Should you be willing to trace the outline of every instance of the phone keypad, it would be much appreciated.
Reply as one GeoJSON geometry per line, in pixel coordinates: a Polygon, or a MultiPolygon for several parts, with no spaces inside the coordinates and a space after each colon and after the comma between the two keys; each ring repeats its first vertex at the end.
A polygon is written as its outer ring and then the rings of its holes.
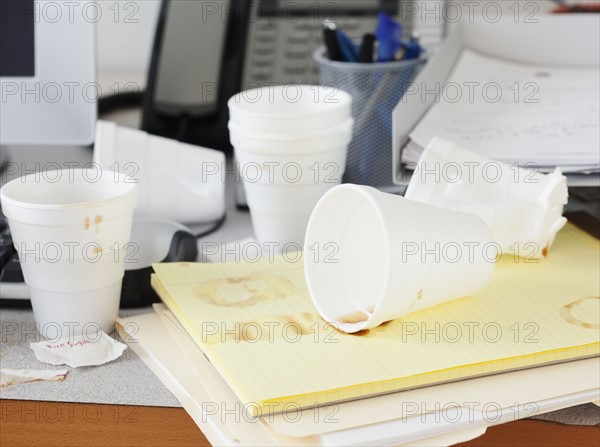
{"type": "MultiPolygon", "coordinates": [[[[250,25],[247,47],[242,89],[251,88],[261,85],[270,85],[291,83],[318,84],[319,78],[318,68],[313,60],[313,52],[318,48],[323,46],[322,33],[323,28],[322,21],[311,17],[288,19],[283,18],[261,18],[253,20],[250,25]]],[[[336,24],[348,34],[350,38],[360,40],[365,33],[374,31],[376,24],[376,18],[372,16],[353,17],[339,17],[335,19],[336,24]]]]}

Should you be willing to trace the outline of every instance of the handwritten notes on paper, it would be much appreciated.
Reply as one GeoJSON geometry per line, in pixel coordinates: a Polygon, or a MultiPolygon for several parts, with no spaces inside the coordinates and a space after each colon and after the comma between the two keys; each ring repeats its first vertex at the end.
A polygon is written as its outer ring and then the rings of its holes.
{"type": "Polygon", "coordinates": [[[437,89],[438,99],[410,135],[411,141],[424,148],[433,137],[440,137],[455,142],[461,146],[496,160],[520,164],[535,163],[541,166],[581,166],[600,167],[600,72],[598,68],[543,67],[505,61],[485,56],[468,49],[464,50],[446,84],[437,89]]]}

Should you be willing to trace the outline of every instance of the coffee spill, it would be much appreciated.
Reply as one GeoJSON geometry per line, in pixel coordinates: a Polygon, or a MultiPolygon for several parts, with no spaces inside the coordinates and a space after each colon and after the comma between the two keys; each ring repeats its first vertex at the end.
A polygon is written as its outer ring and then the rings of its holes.
{"type": "Polygon", "coordinates": [[[103,219],[101,215],[96,215],[95,218],[94,222],[95,226],[95,231],[97,235],[99,232],[99,225],[102,221],[103,219]]]}
{"type": "Polygon", "coordinates": [[[238,323],[232,324],[233,331],[227,326],[227,330],[212,334],[213,333],[203,335],[205,342],[210,345],[231,342],[272,342],[278,339],[284,338],[288,340],[296,340],[300,337],[310,335],[315,333],[315,325],[322,321],[317,313],[306,312],[293,315],[275,315],[238,323]]]}
{"type": "Polygon", "coordinates": [[[380,334],[383,333],[386,329],[386,327],[393,321],[387,321],[377,326],[377,327],[356,332],[357,333],[347,334],[347,335],[360,337],[365,338],[380,337],[379,333],[380,334]]]}
{"type": "MultiPolygon", "coordinates": [[[[561,318],[568,323],[577,326],[588,329],[600,329],[600,324],[595,322],[584,321],[572,315],[574,308],[581,305],[585,302],[589,300],[599,300],[600,302],[600,297],[594,296],[588,296],[576,300],[562,307],[559,312],[561,318]]],[[[587,315],[593,315],[593,313],[586,312],[587,315]]]]}
{"type": "Polygon", "coordinates": [[[89,216],[85,216],[87,217],[84,220],[84,230],[88,230],[90,227],[90,220],[89,216]]]}
{"type": "Polygon", "coordinates": [[[367,321],[371,315],[367,313],[362,311],[354,311],[356,312],[342,316],[337,319],[340,323],[345,324],[353,324],[367,321]]]}
{"type": "Polygon", "coordinates": [[[275,274],[258,272],[243,277],[225,278],[207,281],[195,287],[193,291],[196,297],[210,304],[222,307],[230,307],[243,308],[253,306],[261,302],[277,300],[288,297],[293,291],[293,285],[290,280],[282,276],[275,274]]]}
{"type": "Polygon", "coordinates": [[[544,247],[542,251],[542,255],[543,257],[547,257],[548,253],[548,247],[546,247],[548,246],[544,247]]]}

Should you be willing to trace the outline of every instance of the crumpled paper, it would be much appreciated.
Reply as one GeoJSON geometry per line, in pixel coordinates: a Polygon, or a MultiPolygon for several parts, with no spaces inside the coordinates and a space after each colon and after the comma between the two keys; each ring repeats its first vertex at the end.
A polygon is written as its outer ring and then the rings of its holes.
{"type": "Polygon", "coordinates": [[[23,369],[19,370],[15,369],[0,369],[0,387],[6,387],[23,383],[42,381],[64,381],[64,380],[69,370],[41,370],[23,369]]]}
{"type": "Polygon", "coordinates": [[[112,338],[103,331],[96,333],[92,336],[85,335],[69,336],[53,342],[44,341],[30,344],[38,360],[44,363],[55,365],[60,365],[65,364],[74,368],[84,366],[95,366],[104,364],[114,360],[121,356],[123,352],[128,346],[112,338]]]}

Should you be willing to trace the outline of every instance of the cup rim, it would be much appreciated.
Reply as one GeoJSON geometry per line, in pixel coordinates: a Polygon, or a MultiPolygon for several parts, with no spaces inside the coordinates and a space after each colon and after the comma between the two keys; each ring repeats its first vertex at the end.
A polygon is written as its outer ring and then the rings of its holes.
{"type": "Polygon", "coordinates": [[[379,221],[379,226],[385,241],[386,250],[385,257],[386,267],[384,284],[381,289],[381,293],[377,298],[377,303],[373,310],[365,321],[358,323],[339,323],[331,316],[329,312],[324,312],[322,306],[317,302],[314,285],[310,278],[309,272],[312,266],[318,263],[311,263],[311,257],[304,257],[304,264],[307,287],[312,298],[313,303],[320,313],[327,321],[340,327],[352,327],[352,332],[363,329],[379,318],[378,314],[381,308],[384,299],[389,290],[390,282],[392,260],[391,239],[389,232],[389,225],[386,224],[384,216],[375,196],[378,193],[384,194],[374,188],[365,185],[343,184],[333,188],[324,194],[323,196],[315,206],[309,220],[306,231],[304,249],[308,250],[312,239],[310,236],[314,230],[316,216],[320,209],[329,207],[331,202],[336,200],[334,196],[345,191],[351,191],[367,201],[370,207],[377,217],[379,221]]]}
{"type": "MultiPolygon", "coordinates": [[[[92,208],[102,206],[115,201],[120,201],[136,194],[137,190],[137,183],[131,182],[126,182],[126,176],[120,172],[114,171],[109,171],[102,169],[103,176],[109,172],[113,179],[117,177],[117,181],[109,183],[119,185],[124,189],[111,197],[99,200],[73,203],[42,203],[20,200],[10,196],[14,189],[21,185],[25,185],[32,178],[39,175],[39,173],[28,174],[12,180],[4,185],[0,189],[0,201],[4,204],[17,208],[41,210],[51,211],[58,210],[73,209],[92,208]]],[[[73,172],[81,172],[89,170],[80,168],[71,170],[61,169],[53,170],[48,172],[60,171],[73,172]]],[[[103,178],[96,183],[107,182],[103,178]]],[[[46,184],[55,184],[60,182],[46,182],[46,184]]]]}
{"type": "Polygon", "coordinates": [[[333,88],[321,85],[299,84],[284,85],[261,87],[246,90],[233,95],[228,101],[228,108],[249,117],[281,121],[286,120],[296,120],[305,117],[310,117],[319,116],[325,114],[332,114],[336,111],[348,107],[349,111],[352,104],[352,96],[347,92],[338,88],[334,93],[341,95],[334,107],[321,110],[315,110],[281,114],[281,112],[275,113],[268,113],[249,110],[243,105],[254,104],[243,101],[237,101],[238,98],[242,98],[244,94],[263,91],[267,88],[271,88],[280,91],[284,88],[292,86],[300,88],[304,90],[311,89],[319,89],[320,92],[326,89],[330,90],[333,88]]]}

